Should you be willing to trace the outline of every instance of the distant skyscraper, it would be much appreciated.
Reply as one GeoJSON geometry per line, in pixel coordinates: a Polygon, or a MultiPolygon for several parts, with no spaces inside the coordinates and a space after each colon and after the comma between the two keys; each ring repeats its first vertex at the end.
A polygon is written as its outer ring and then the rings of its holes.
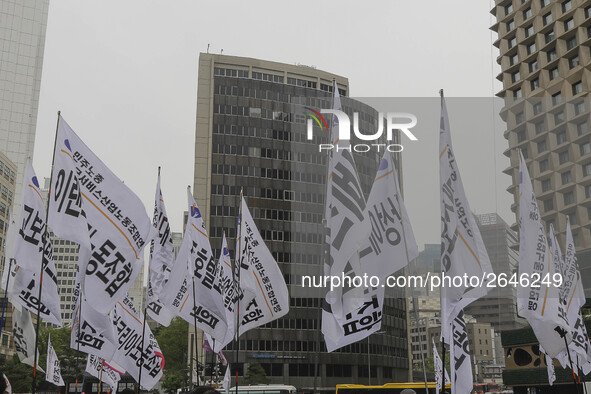
{"type": "MultiPolygon", "coordinates": [[[[507,279],[510,279],[512,274],[517,273],[518,259],[518,253],[512,248],[517,242],[517,235],[501,217],[495,213],[474,215],[492,265],[493,270],[496,275],[505,274],[507,279]]],[[[516,299],[516,288],[512,286],[501,287],[497,286],[488,293],[488,295],[475,301],[465,308],[465,312],[477,319],[478,323],[489,323],[498,332],[510,329],[520,328],[526,325],[525,320],[517,316],[516,299]]]]}
{"type": "MultiPolygon", "coordinates": [[[[326,353],[324,341],[320,332],[320,307],[322,299],[315,295],[294,295],[293,290],[303,274],[322,275],[324,232],[322,223],[327,170],[327,153],[318,151],[318,143],[328,143],[328,132],[318,129],[313,141],[308,141],[306,135],[306,116],[293,110],[297,102],[316,108],[331,108],[334,78],[342,97],[349,94],[348,79],[313,68],[247,58],[201,53],[199,62],[194,192],[207,226],[215,257],[219,256],[222,235],[225,231],[233,258],[240,190],[243,190],[256,223],[292,290],[290,314],[258,329],[249,331],[240,337],[240,354],[238,362],[233,361],[234,352],[224,353],[241,376],[246,370],[246,365],[257,362],[263,366],[272,382],[292,384],[305,391],[318,389],[334,391],[335,384],[345,381],[367,383],[370,372],[372,384],[408,380],[408,347],[405,297],[386,299],[382,321],[382,332],[372,335],[369,343],[365,340],[345,347],[336,352],[326,353]],[[372,371],[367,371],[370,356],[372,371]]],[[[367,197],[383,152],[373,152],[354,155],[362,187],[367,197]]],[[[343,99],[344,112],[359,112],[360,130],[375,130],[378,113],[372,108],[352,99],[343,99]]]]}
{"type": "Polygon", "coordinates": [[[21,184],[27,158],[33,158],[39,96],[43,59],[49,0],[28,0],[24,1],[0,0],[0,90],[1,94],[0,107],[0,150],[17,165],[15,206],[20,205],[21,199],[21,184]]]}
{"type": "Polygon", "coordinates": [[[546,225],[553,224],[559,236],[559,243],[564,246],[566,221],[569,216],[585,287],[591,286],[591,136],[589,113],[591,107],[589,97],[591,90],[591,56],[589,44],[591,37],[591,3],[582,0],[497,0],[491,12],[498,20],[491,28],[499,34],[494,44],[501,51],[497,60],[503,72],[496,77],[504,84],[498,95],[506,100],[501,115],[508,127],[504,134],[508,141],[508,148],[504,154],[510,158],[510,165],[504,172],[512,177],[512,186],[508,189],[514,196],[513,211],[517,213],[519,176],[518,148],[522,151],[532,179],[534,192],[537,198],[541,216],[546,225]]]}

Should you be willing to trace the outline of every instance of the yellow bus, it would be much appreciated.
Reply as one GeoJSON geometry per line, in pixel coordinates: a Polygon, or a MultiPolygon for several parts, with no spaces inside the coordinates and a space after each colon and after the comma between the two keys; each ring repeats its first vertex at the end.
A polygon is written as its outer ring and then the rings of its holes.
{"type": "MultiPolygon", "coordinates": [[[[425,383],[388,383],[381,386],[369,386],[354,384],[340,384],[336,386],[336,394],[400,394],[405,389],[412,389],[418,394],[425,394],[425,383]]],[[[429,389],[428,394],[436,394],[436,385],[433,381],[427,384],[429,389]]],[[[448,394],[450,391],[451,386],[449,383],[446,387],[448,394]]]]}

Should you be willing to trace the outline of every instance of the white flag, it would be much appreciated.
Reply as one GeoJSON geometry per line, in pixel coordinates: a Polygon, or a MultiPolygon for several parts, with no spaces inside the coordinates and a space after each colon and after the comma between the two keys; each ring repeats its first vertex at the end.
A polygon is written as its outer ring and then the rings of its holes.
{"type": "Polygon", "coordinates": [[[91,375],[99,379],[102,379],[102,381],[110,386],[112,390],[116,389],[117,385],[121,378],[122,372],[115,369],[111,368],[109,364],[105,363],[103,359],[94,355],[89,354],[87,358],[87,362],[85,371],[91,375]]]}
{"type": "MultiPolygon", "coordinates": [[[[63,178],[66,183],[72,174],[77,176],[80,190],[79,196],[73,178],[70,186],[56,184],[51,187],[50,204],[58,204],[50,209],[53,213],[50,225],[56,234],[66,234],[68,224],[75,226],[75,232],[83,231],[83,216],[87,221],[87,233],[90,239],[90,256],[88,261],[79,261],[85,268],[83,286],[87,298],[93,300],[93,307],[100,313],[107,314],[112,310],[116,302],[124,297],[143,268],[141,258],[145,244],[150,241],[155,231],[140,199],[93,153],[64,121],[60,119],[57,146],[60,147],[59,154],[71,157],[74,167],[74,172],[64,172],[63,178]],[[70,215],[66,208],[79,209],[71,207],[81,207],[84,213],[78,212],[77,216],[70,215]]],[[[84,244],[85,235],[72,236],[68,238],[84,244]]]]}
{"type": "MultiPolygon", "coordinates": [[[[343,275],[351,277],[362,274],[361,264],[358,257],[358,250],[369,236],[371,229],[370,224],[365,215],[366,203],[357,172],[353,156],[350,150],[350,140],[339,138],[341,126],[348,133],[349,123],[340,124],[338,114],[344,114],[337,85],[335,81],[333,88],[334,96],[333,109],[329,111],[334,114],[332,123],[331,136],[331,143],[336,147],[329,152],[327,187],[325,206],[325,215],[328,232],[326,241],[329,246],[329,254],[324,266],[324,274],[328,276],[339,276],[343,275]]],[[[345,333],[339,327],[345,324],[346,315],[354,312],[364,305],[367,300],[363,293],[365,289],[354,287],[345,288],[341,286],[327,293],[322,312],[322,332],[326,340],[330,342],[339,342],[345,333]]]]}
{"type": "Polygon", "coordinates": [[[156,340],[148,325],[145,326],[145,335],[143,341],[143,349],[142,344],[143,315],[136,311],[130,298],[126,297],[123,300],[117,303],[113,312],[113,324],[117,333],[118,339],[117,349],[113,357],[113,361],[120,365],[138,382],[139,376],[139,359],[144,360],[141,365],[142,371],[140,386],[150,390],[156,385],[162,376],[164,364],[164,358],[156,340]]]}
{"type": "Polygon", "coordinates": [[[226,239],[225,234],[224,233],[222,241],[222,248],[218,264],[218,275],[221,292],[223,297],[225,312],[225,318],[227,326],[226,334],[223,341],[217,340],[213,342],[213,349],[214,353],[218,353],[229,343],[234,339],[236,318],[235,304],[237,299],[237,285],[235,280],[226,239]]]}
{"type": "Polygon", "coordinates": [[[450,379],[447,371],[444,367],[433,338],[432,339],[432,344],[434,363],[434,368],[436,387],[436,394],[439,394],[440,390],[445,386],[450,383],[450,379]]]}
{"type": "MultiPolygon", "coordinates": [[[[367,204],[367,219],[371,224],[372,230],[369,237],[360,248],[359,253],[362,271],[369,276],[384,278],[407,266],[409,261],[418,256],[418,249],[398,185],[396,169],[391,159],[390,153],[386,152],[381,160],[367,204]]],[[[367,288],[361,307],[353,311],[348,311],[340,321],[333,315],[324,314],[323,319],[323,329],[327,331],[332,324],[332,335],[325,335],[325,340],[328,352],[332,351],[365,338],[371,334],[380,330],[381,326],[385,288],[379,284],[374,288],[367,288]]]]}
{"type": "Polygon", "coordinates": [[[226,368],[226,369],[222,385],[222,389],[224,389],[225,393],[228,394],[229,392],[230,387],[231,383],[230,366],[229,363],[228,365],[226,368]]]}
{"type": "Polygon", "coordinates": [[[456,276],[483,278],[481,285],[476,287],[470,283],[463,283],[459,286],[447,286],[444,281],[441,290],[441,303],[442,337],[448,344],[450,325],[455,316],[468,305],[475,300],[486,295],[490,289],[486,286],[488,282],[488,274],[493,272],[489,258],[478,228],[466,197],[452,146],[449,123],[445,101],[442,96],[441,101],[441,109],[439,151],[441,222],[441,268],[444,275],[452,278],[456,276]]]}
{"type": "Polygon", "coordinates": [[[452,376],[451,384],[452,394],[471,394],[473,387],[473,382],[472,369],[470,357],[469,344],[463,310],[461,310],[451,323],[451,334],[452,342],[450,345],[450,365],[452,376]]]}
{"type": "Polygon", "coordinates": [[[149,276],[147,288],[147,313],[155,320],[159,323],[168,327],[174,315],[160,300],[160,295],[165,284],[168,280],[171,268],[174,262],[174,256],[172,240],[172,236],[161,190],[160,181],[160,174],[158,178],[156,191],[153,224],[157,231],[158,235],[151,243],[150,254],[149,276]]]}
{"type": "Polygon", "coordinates": [[[58,123],[58,133],[55,147],[50,200],[49,201],[49,224],[53,231],[58,237],[74,241],[89,250],[91,249],[90,235],[88,229],[88,223],[83,205],[82,189],[80,184],[79,177],[85,178],[85,182],[100,184],[99,174],[91,175],[79,172],[77,161],[74,157],[74,151],[70,137],[74,133],[64,119],[59,116],[58,123]]]}
{"type": "Polygon", "coordinates": [[[196,324],[199,328],[208,333],[217,340],[223,341],[227,331],[227,325],[225,321],[225,310],[217,273],[217,266],[214,258],[201,214],[189,189],[187,193],[189,206],[189,215],[182,243],[168,280],[163,289],[161,299],[170,310],[191,324],[196,324]]]}
{"type": "Polygon", "coordinates": [[[549,252],[549,246],[541,220],[530,177],[521,152],[520,153],[519,220],[520,232],[519,255],[519,278],[529,278],[530,283],[537,282],[536,286],[532,285],[528,286],[521,285],[517,287],[517,303],[519,315],[526,318],[533,330],[539,342],[550,357],[555,357],[566,347],[564,335],[569,343],[572,338],[565,315],[559,309],[559,289],[554,284],[553,274],[557,273],[549,252]]]}
{"type": "Polygon", "coordinates": [[[108,315],[104,315],[98,312],[85,300],[79,300],[73,313],[72,319],[70,348],[89,354],[92,354],[105,359],[111,359],[115,353],[117,340],[115,334],[111,321],[108,315]]]}
{"type": "Polygon", "coordinates": [[[46,376],[46,380],[51,383],[58,386],[66,386],[62,378],[60,364],[56,354],[51,344],[51,339],[49,335],[48,339],[47,352],[47,357],[46,370],[47,368],[46,376]]]}
{"type": "Polygon", "coordinates": [[[547,372],[549,385],[552,386],[554,382],[556,379],[556,375],[555,370],[552,359],[545,351],[543,347],[540,344],[539,349],[541,354],[544,354],[545,362],[547,366],[547,372]]]}
{"type": "MultiPolygon", "coordinates": [[[[30,313],[26,310],[21,310],[20,307],[13,307],[12,317],[13,325],[13,333],[15,349],[21,362],[34,367],[34,362],[35,354],[33,353],[35,345],[35,329],[34,329],[30,313]]],[[[43,372],[43,370],[37,364],[37,370],[43,372]]],[[[39,353],[37,350],[37,361],[39,358],[39,353]]]]}
{"type": "Polygon", "coordinates": [[[10,277],[14,277],[14,273],[16,270],[17,266],[15,262],[13,250],[14,248],[14,240],[16,239],[18,232],[17,224],[16,224],[13,212],[9,212],[8,218],[8,228],[6,232],[5,247],[5,261],[4,268],[2,274],[1,285],[4,290],[8,288],[8,292],[12,292],[11,291],[13,284],[8,278],[10,277]]]}
{"type": "Polygon", "coordinates": [[[260,234],[252,217],[244,198],[241,199],[241,225],[240,230],[241,245],[238,264],[240,265],[240,284],[243,278],[253,278],[257,285],[254,289],[255,297],[246,305],[240,302],[240,334],[279,318],[288,313],[289,309],[289,296],[287,287],[282,273],[260,234]]]}
{"type": "Polygon", "coordinates": [[[6,374],[2,374],[2,378],[4,379],[6,385],[5,392],[9,393],[7,394],[12,394],[12,388],[10,383],[8,379],[5,375],[6,374]]]}

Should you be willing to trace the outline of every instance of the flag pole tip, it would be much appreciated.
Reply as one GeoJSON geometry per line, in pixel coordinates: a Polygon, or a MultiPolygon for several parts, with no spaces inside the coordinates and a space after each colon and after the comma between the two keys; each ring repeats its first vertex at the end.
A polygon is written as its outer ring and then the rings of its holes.
{"type": "Polygon", "coordinates": [[[441,89],[439,91],[440,96],[443,97],[444,91],[445,90],[441,89]]]}
{"type": "Polygon", "coordinates": [[[61,116],[61,110],[58,110],[57,115],[58,113],[58,117],[61,116]]]}

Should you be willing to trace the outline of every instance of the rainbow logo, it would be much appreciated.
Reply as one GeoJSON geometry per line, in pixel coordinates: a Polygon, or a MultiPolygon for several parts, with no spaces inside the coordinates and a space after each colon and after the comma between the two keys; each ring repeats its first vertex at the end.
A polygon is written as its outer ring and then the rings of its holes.
{"type": "Polygon", "coordinates": [[[305,109],[311,111],[311,113],[306,111],[306,115],[308,115],[313,118],[321,129],[322,131],[323,129],[323,124],[327,131],[328,129],[327,122],[321,114],[313,109],[308,107],[305,107],[305,109]]]}

